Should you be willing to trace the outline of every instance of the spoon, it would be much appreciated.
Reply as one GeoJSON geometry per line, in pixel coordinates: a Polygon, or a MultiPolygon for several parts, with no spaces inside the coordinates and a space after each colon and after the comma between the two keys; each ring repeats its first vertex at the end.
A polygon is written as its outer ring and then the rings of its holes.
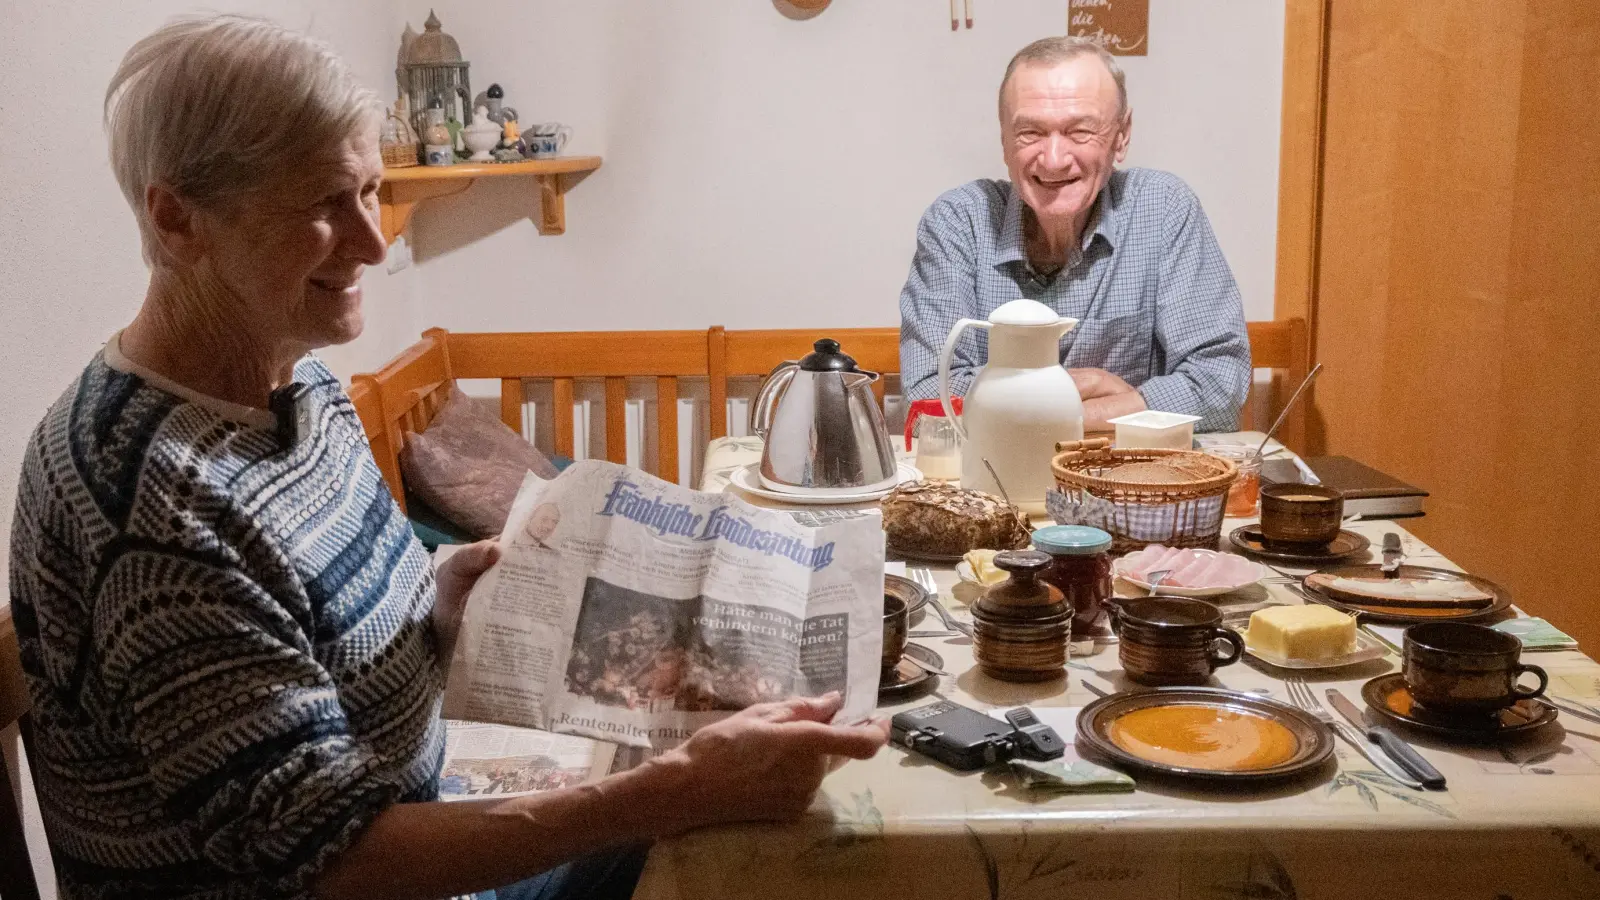
{"type": "Polygon", "coordinates": [[[1310,372],[1292,395],[1258,447],[1255,455],[1260,456],[1261,452],[1276,433],[1306,388],[1310,386],[1322,369],[1323,365],[1319,362],[1310,372]]]}
{"type": "Polygon", "coordinates": [[[1011,503],[1009,496],[1004,486],[995,470],[987,458],[981,458],[981,460],[995,482],[999,490],[1002,497],[1008,505],[1011,503]]]}

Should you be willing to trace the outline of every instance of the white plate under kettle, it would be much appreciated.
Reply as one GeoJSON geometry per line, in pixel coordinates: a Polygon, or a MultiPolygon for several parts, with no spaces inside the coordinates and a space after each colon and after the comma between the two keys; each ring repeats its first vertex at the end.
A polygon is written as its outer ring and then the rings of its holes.
{"type": "Polygon", "coordinates": [[[798,505],[833,505],[874,501],[879,500],[888,495],[896,484],[918,480],[922,477],[922,473],[909,463],[898,462],[895,484],[879,488],[847,490],[843,489],[793,488],[782,490],[774,490],[764,485],[759,473],[760,463],[752,463],[737,469],[730,475],[730,483],[739,490],[761,498],[798,505]]]}

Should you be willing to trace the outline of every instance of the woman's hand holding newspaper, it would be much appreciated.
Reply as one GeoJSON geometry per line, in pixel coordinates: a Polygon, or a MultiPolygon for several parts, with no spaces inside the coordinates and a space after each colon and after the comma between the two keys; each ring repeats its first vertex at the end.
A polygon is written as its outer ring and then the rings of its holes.
{"type": "Polygon", "coordinates": [[[652,811],[660,817],[662,836],[706,825],[746,821],[775,821],[795,818],[805,811],[836,758],[868,759],[888,741],[888,721],[881,719],[854,725],[828,724],[843,702],[839,694],[831,693],[819,698],[798,698],[752,706],[721,721],[701,728],[683,745],[647,763],[639,773],[659,780],[666,789],[658,795],[662,807],[652,811]]]}

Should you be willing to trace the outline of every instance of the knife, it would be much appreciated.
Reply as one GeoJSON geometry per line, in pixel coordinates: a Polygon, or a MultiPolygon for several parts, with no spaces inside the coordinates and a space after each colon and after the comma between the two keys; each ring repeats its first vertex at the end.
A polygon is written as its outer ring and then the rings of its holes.
{"type": "Polygon", "coordinates": [[[1328,689],[1326,695],[1331,704],[1354,728],[1365,735],[1368,740],[1379,745],[1387,755],[1419,780],[1424,788],[1445,789],[1446,778],[1410,746],[1387,728],[1380,726],[1368,726],[1360,710],[1336,689],[1328,689]]]}
{"type": "Polygon", "coordinates": [[[1386,578],[1394,578],[1398,577],[1403,554],[1400,537],[1396,532],[1389,532],[1384,535],[1383,542],[1381,571],[1386,578]]]}

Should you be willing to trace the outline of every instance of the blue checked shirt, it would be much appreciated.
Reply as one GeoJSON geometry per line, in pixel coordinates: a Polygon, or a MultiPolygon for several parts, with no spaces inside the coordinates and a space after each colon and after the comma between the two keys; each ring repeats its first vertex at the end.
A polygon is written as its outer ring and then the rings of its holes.
{"type": "MultiPolygon", "coordinates": [[[[1060,362],[1068,368],[1104,368],[1135,386],[1150,409],[1201,416],[1197,430],[1229,430],[1235,427],[1251,378],[1250,353],[1240,293],[1197,198],[1181,179],[1163,171],[1136,168],[1114,171],[1102,192],[1081,247],[1054,278],[1036,277],[1026,259],[1020,198],[1009,181],[977,180],[942,194],[921,218],[915,257],[900,297],[902,382],[908,399],[938,396],[937,355],[959,318],[985,319],[1002,304],[1026,296],[1081,322],[1062,339],[1060,362]]],[[[952,363],[952,392],[963,395],[987,357],[987,330],[970,327],[957,346],[952,363]]]]}

